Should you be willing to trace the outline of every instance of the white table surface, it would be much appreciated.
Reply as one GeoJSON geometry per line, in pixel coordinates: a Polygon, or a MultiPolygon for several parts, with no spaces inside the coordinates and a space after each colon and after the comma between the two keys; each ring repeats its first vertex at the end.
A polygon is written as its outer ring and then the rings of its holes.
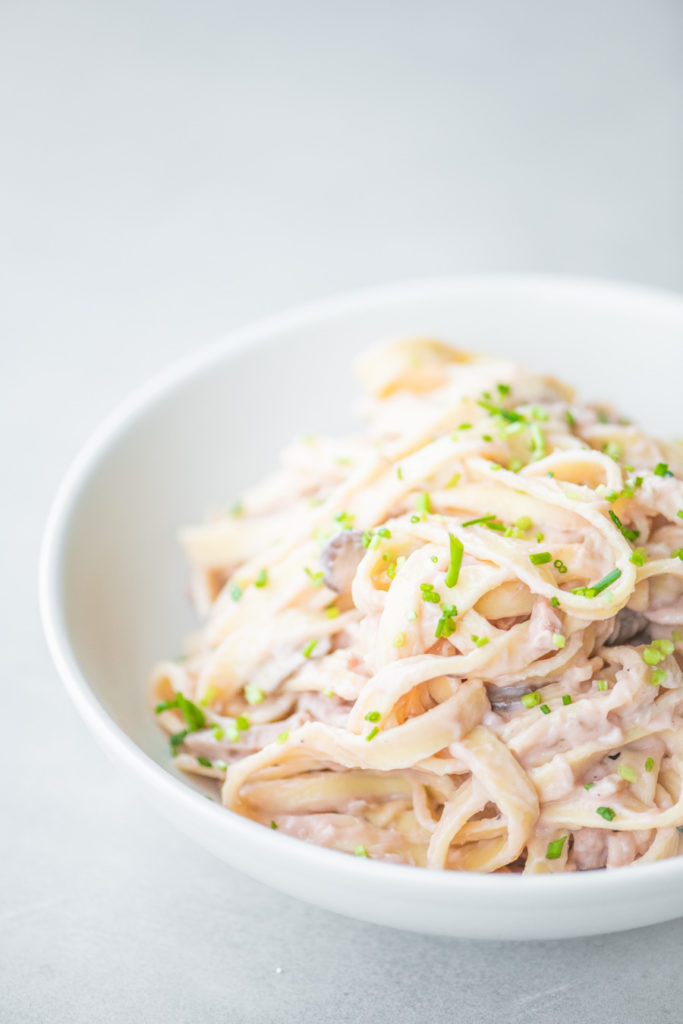
{"type": "Polygon", "coordinates": [[[179,0],[51,3],[6,1],[0,15],[0,409],[3,637],[0,918],[0,1021],[80,1024],[182,1022],[406,1022],[675,1022],[683,1018],[682,921],[611,937],[517,945],[471,943],[415,936],[342,919],[285,898],[230,871],[162,821],[97,749],[63,693],[42,642],[35,593],[37,547],[49,500],[68,462],[91,429],[127,392],[174,358],[254,316],[333,291],[414,276],[485,270],[544,270],[624,278],[677,289],[683,288],[683,7],[677,1],[525,2],[183,2],[179,0]]]}

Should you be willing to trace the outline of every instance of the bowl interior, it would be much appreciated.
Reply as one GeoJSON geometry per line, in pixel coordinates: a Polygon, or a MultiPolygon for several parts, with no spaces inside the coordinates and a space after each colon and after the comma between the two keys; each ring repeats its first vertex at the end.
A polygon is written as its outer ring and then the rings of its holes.
{"type": "Polygon", "coordinates": [[[680,384],[676,373],[683,341],[683,302],[646,291],[550,280],[476,279],[401,288],[325,304],[285,316],[235,336],[232,342],[201,354],[142,393],[102,431],[75,476],[66,513],[59,574],[61,623],[72,655],[98,701],[141,749],[168,768],[167,744],[150,715],[146,682],[154,661],[179,652],[183,636],[194,624],[187,600],[187,571],[175,537],[180,525],[202,519],[208,507],[231,503],[242,490],[274,465],[280,448],[297,432],[339,432],[351,427],[355,388],[350,361],[361,349],[382,338],[419,334],[437,335],[469,347],[507,356],[570,380],[588,397],[605,397],[651,430],[670,436],[681,429],[680,384]]]}

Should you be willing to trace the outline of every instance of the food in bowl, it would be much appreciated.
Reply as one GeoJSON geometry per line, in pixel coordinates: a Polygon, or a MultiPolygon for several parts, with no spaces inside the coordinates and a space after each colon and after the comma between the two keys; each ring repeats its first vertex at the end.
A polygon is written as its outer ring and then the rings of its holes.
{"type": "Polygon", "coordinates": [[[563,383],[506,361],[468,354],[438,340],[400,341],[368,352],[357,364],[364,391],[364,432],[345,439],[305,437],[285,449],[280,470],[203,525],[184,529],[181,538],[192,567],[192,595],[202,626],[188,641],[185,656],[159,664],[152,677],[155,708],[178,768],[216,779],[225,806],[276,831],[363,857],[444,869],[485,872],[552,873],[646,863],[678,854],[683,812],[683,445],[651,439],[606,405],[581,404],[563,383]]]}

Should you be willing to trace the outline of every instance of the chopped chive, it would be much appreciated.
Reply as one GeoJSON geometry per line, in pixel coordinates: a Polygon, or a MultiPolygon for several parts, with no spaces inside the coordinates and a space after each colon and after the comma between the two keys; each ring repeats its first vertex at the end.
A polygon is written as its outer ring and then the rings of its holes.
{"type": "Polygon", "coordinates": [[[403,480],[403,475],[401,466],[397,466],[396,469],[397,477],[399,480],[403,480]]]}
{"type": "Polygon", "coordinates": [[[278,734],[276,742],[281,745],[287,742],[289,738],[289,730],[287,729],[278,734]]]}
{"type": "Polygon", "coordinates": [[[467,522],[462,524],[464,526],[477,526],[481,523],[489,523],[496,518],[495,512],[491,512],[487,515],[481,516],[477,519],[468,519],[467,522]]]}
{"type": "Polygon", "coordinates": [[[380,711],[369,711],[364,717],[365,720],[373,723],[379,721],[381,717],[380,711]]]}
{"type": "Polygon", "coordinates": [[[567,706],[571,704],[572,704],[572,698],[570,695],[566,694],[562,696],[562,701],[563,705],[567,706]]]}
{"type": "Polygon", "coordinates": [[[171,753],[173,756],[177,756],[180,747],[184,741],[188,734],[189,730],[186,729],[173,734],[169,738],[171,753]]]}
{"type": "Polygon", "coordinates": [[[505,384],[501,383],[497,383],[496,387],[501,396],[506,396],[510,394],[511,389],[510,385],[505,384]]]}
{"type": "Polygon", "coordinates": [[[677,511],[676,516],[681,519],[683,519],[683,509],[677,511]]]}
{"type": "Polygon", "coordinates": [[[345,511],[341,511],[334,516],[334,520],[341,525],[342,529],[347,530],[352,529],[355,521],[355,515],[349,514],[345,511]]]}
{"type": "Polygon", "coordinates": [[[540,565],[548,563],[552,561],[552,554],[549,552],[541,552],[537,553],[529,554],[529,558],[532,564],[536,565],[540,565]]]}
{"type": "Polygon", "coordinates": [[[263,689],[253,684],[249,683],[245,685],[244,690],[245,698],[249,704],[254,705],[262,702],[265,695],[263,689]]]}
{"type": "Polygon", "coordinates": [[[547,704],[541,704],[540,707],[541,712],[547,715],[551,713],[551,710],[547,704]]]}
{"type": "Polygon", "coordinates": [[[565,636],[559,633],[554,633],[552,638],[554,646],[558,649],[564,649],[566,642],[565,636]]]}
{"type": "Polygon", "coordinates": [[[179,691],[176,697],[177,705],[181,712],[190,731],[196,731],[205,727],[206,722],[204,714],[198,706],[188,699],[179,691]]]}
{"type": "Polygon", "coordinates": [[[560,601],[557,597],[553,596],[550,602],[552,607],[557,607],[560,605],[560,601]]]}
{"type": "Polygon", "coordinates": [[[416,501],[416,507],[418,512],[426,514],[431,512],[431,503],[430,496],[426,491],[417,496],[416,501]]]}
{"type": "Polygon", "coordinates": [[[392,643],[395,648],[400,648],[405,645],[406,641],[405,633],[399,631],[394,637],[392,643]]]}
{"type": "Polygon", "coordinates": [[[588,791],[594,787],[595,783],[593,782],[587,782],[589,783],[584,784],[584,789],[588,791]]]}
{"type": "Polygon", "coordinates": [[[630,562],[638,567],[642,567],[645,563],[648,557],[646,549],[641,547],[642,548],[635,548],[630,557],[630,562]]]}
{"type": "Polygon", "coordinates": [[[569,409],[566,409],[565,414],[568,425],[572,430],[576,425],[576,420],[572,413],[569,409]]]}
{"type": "Polygon", "coordinates": [[[628,541],[633,542],[639,537],[640,531],[624,527],[619,518],[611,508],[609,511],[609,516],[622,534],[628,541]]]}
{"type": "Polygon", "coordinates": [[[368,851],[364,845],[357,845],[354,849],[354,856],[360,857],[369,858],[368,851]]]}
{"type": "Polygon", "coordinates": [[[199,765],[209,768],[213,767],[212,761],[204,756],[197,756],[196,759],[199,765]]]}
{"type": "Polygon", "coordinates": [[[660,462],[655,466],[653,473],[660,477],[674,476],[673,472],[669,470],[668,464],[660,462]]]}
{"type": "Polygon", "coordinates": [[[413,523],[419,523],[420,521],[420,516],[416,515],[412,515],[410,518],[410,522],[413,523]]]}
{"type": "Polygon", "coordinates": [[[222,728],[219,724],[215,722],[211,724],[211,730],[213,734],[215,739],[219,741],[223,739],[224,733],[222,728]]]}
{"type": "Polygon", "coordinates": [[[178,708],[178,703],[176,697],[172,700],[165,700],[156,705],[155,710],[155,714],[159,714],[166,710],[174,709],[178,708]]]}
{"type": "Polygon", "coordinates": [[[527,515],[522,515],[515,521],[514,525],[521,530],[527,530],[531,528],[533,524],[531,518],[527,515]]]}
{"type": "Polygon", "coordinates": [[[325,610],[325,614],[327,619],[335,619],[340,615],[340,611],[338,607],[334,605],[332,605],[325,610]]]}
{"type": "Polygon", "coordinates": [[[568,837],[564,836],[559,839],[549,842],[546,854],[546,859],[551,859],[549,860],[557,859],[561,856],[564,845],[568,837]]]}
{"type": "Polygon", "coordinates": [[[556,570],[562,574],[566,574],[568,571],[566,564],[560,559],[555,559],[553,563],[556,570]]]}
{"type": "Polygon", "coordinates": [[[644,768],[648,772],[652,772],[654,765],[654,760],[652,757],[648,757],[645,762],[644,768]]]}
{"type": "Polygon", "coordinates": [[[383,526],[378,528],[376,532],[377,536],[387,539],[391,539],[392,535],[390,530],[387,526],[383,526]]]}
{"type": "Polygon", "coordinates": [[[534,690],[533,692],[526,694],[521,697],[521,701],[524,706],[528,708],[534,707],[540,704],[542,699],[540,692],[534,690]]]}
{"type": "Polygon", "coordinates": [[[448,638],[455,632],[456,626],[454,619],[457,614],[457,609],[455,605],[442,605],[442,615],[438,622],[435,635],[438,640],[443,637],[448,638]]]}
{"type": "Polygon", "coordinates": [[[650,666],[654,666],[664,659],[665,655],[654,647],[650,646],[645,648],[642,653],[642,658],[645,663],[650,666]]]}
{"type": "Polygon", "coordinates": [[[244,715],[240,715],[236,717],[235,722],[236,727],[241,731],[248,731],[250,727],[250,723],[248,718],[244,715]]]}
{"type": "Polygon", "coordinates": [[[536,541],[537,543],[541,543],[544,539],[544,535],[541,531],[536,534],[536,541]]]}
{"type": "Polygon", "coordinates": [[[606,679],[597,680],[597,690],[603,692],[608,690],[608,683],[606,679]]]}
{"type": "Polygon", "coordinates": [[[445,578],[445,584],[447,588],[452,588],[457,584],[460,572],[464,550],[462,542],[456,537],[449,532],[449,545],[450,563],[448,571],[445,578]]]}
{"type": "Polygon", "coordinates": [[[461,478],[461,473],[456,472],[453,475],[445,485],[445,489],[452,489],[457,485],[461,478]]]}
{"type": "Polygon", "coordinates": [[[631,783],[637,781],[637,773],[633,768],[623,763],[620,763],[617,770],[619,776],[626,781],[631,783]]]}
{"type": "Polygon", "coordinates": [[[480,637],[474,634],[470,636],[472,640],[478,648],[480,648],[488,644],[490,639],[488,636],[480,637]]]}
{"type": "Polygon", "coordinates": [[[230,594],[232,598],[235,602],[239,600],[243,594],[242,587],[236,583],[231,587],[230,594]]]}
{"type": "Polygon", "coordinates": [[[654,669],[651,674],[650,679],[650,683],[655,686],[659,686],[663,683],[666,678],[666,671],[662,669],[654,669]]]}
{"type": "Polygon", "coordinates": [[[615,568],[599,581],[587,587],[582,587],[572,590],[572,593],[590,598],[593,598],[603,591],[622,576],[622,570],[615,568]]]}
{"type": "Polygon", "coordinates": [[[307,659],[311,657],[313,651],[318,643],[318,639],[312,639],[306,644],[301,653],[307,659]]]}
{"type": "Polygon", "coordinates": [[[607,821],[612,821],[616,817],[616,813],[613,809],[609,807],[603,806],[596,808],[596,813],[602,817],[607,821]]]}
{"type": "Polygon", "coordinates": [[[262,569],[257,576],[254,581],[254,585],[258,588],[263,588],[267,584],[268,580],[268,575],[266,569],[262,569]]]}
{"type": "Polygon", "coordinates": [[[272,830],[276,830],[279,828],[278,827],[277,823],[273,820],[272,819],[270,823],[270,827],[272,830]]]}
{"type": "Polygon", "coordinates": [[[477,404],[481,407],[488,411],[491,415],[498,416],[510,422],[525,422],[525,417],[513,410],[508,410],[495,405],[488,401],[478,400],[477,404]]]}
{"type": "Polygon", "coordinates": [[[613,461],[618,462],[623,455],[623,451],[621,445],[614,441],[609,441],[604,444],[602,449],[604,453],[610,457],[613,461]]]}
{"type": "Polygon", "coordinates": [[[537,421],[531,424],[530,430],[532,447],[534,454],[534,459],[537,460],[542,458],[547,454],[545,434],[537,421]]]}
{"type": "Polygon", "coordinates": [[[323,582],[323,571],[314,572],[307,567],[305,569],[306,573],[314,587],[318,587],[322,586],[323,582]]]}
{"type": "Polygon", "coordinates": [[[379,728],[375,725],[366,736],[366,741],[370,741],[375,738],[379,731],[379,728]]]}

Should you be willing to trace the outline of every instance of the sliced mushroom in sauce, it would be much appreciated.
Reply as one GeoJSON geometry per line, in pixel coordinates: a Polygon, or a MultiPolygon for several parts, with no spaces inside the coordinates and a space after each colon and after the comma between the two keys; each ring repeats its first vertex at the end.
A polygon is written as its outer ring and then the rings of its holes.
{"type": "MultiPolygon", "coordinates": [[[[611,631],[604,643],[605,646],[616,646],[630,643],[648,628],[648,619],[641,613],[628,608],[622,608],[613,619],[611,631]]],[[[648,638],[644,637],[641,642],[648,642],[648,638]]]]}
{"type": "Polygon", "coordinates": [[[349,593],[356,571],[365,552],[362,541],[363,533],[357,530],[343,530],[330,539],[323,548],[320,559],[324,582],[331,589],[340,594],[349,593]]]}

